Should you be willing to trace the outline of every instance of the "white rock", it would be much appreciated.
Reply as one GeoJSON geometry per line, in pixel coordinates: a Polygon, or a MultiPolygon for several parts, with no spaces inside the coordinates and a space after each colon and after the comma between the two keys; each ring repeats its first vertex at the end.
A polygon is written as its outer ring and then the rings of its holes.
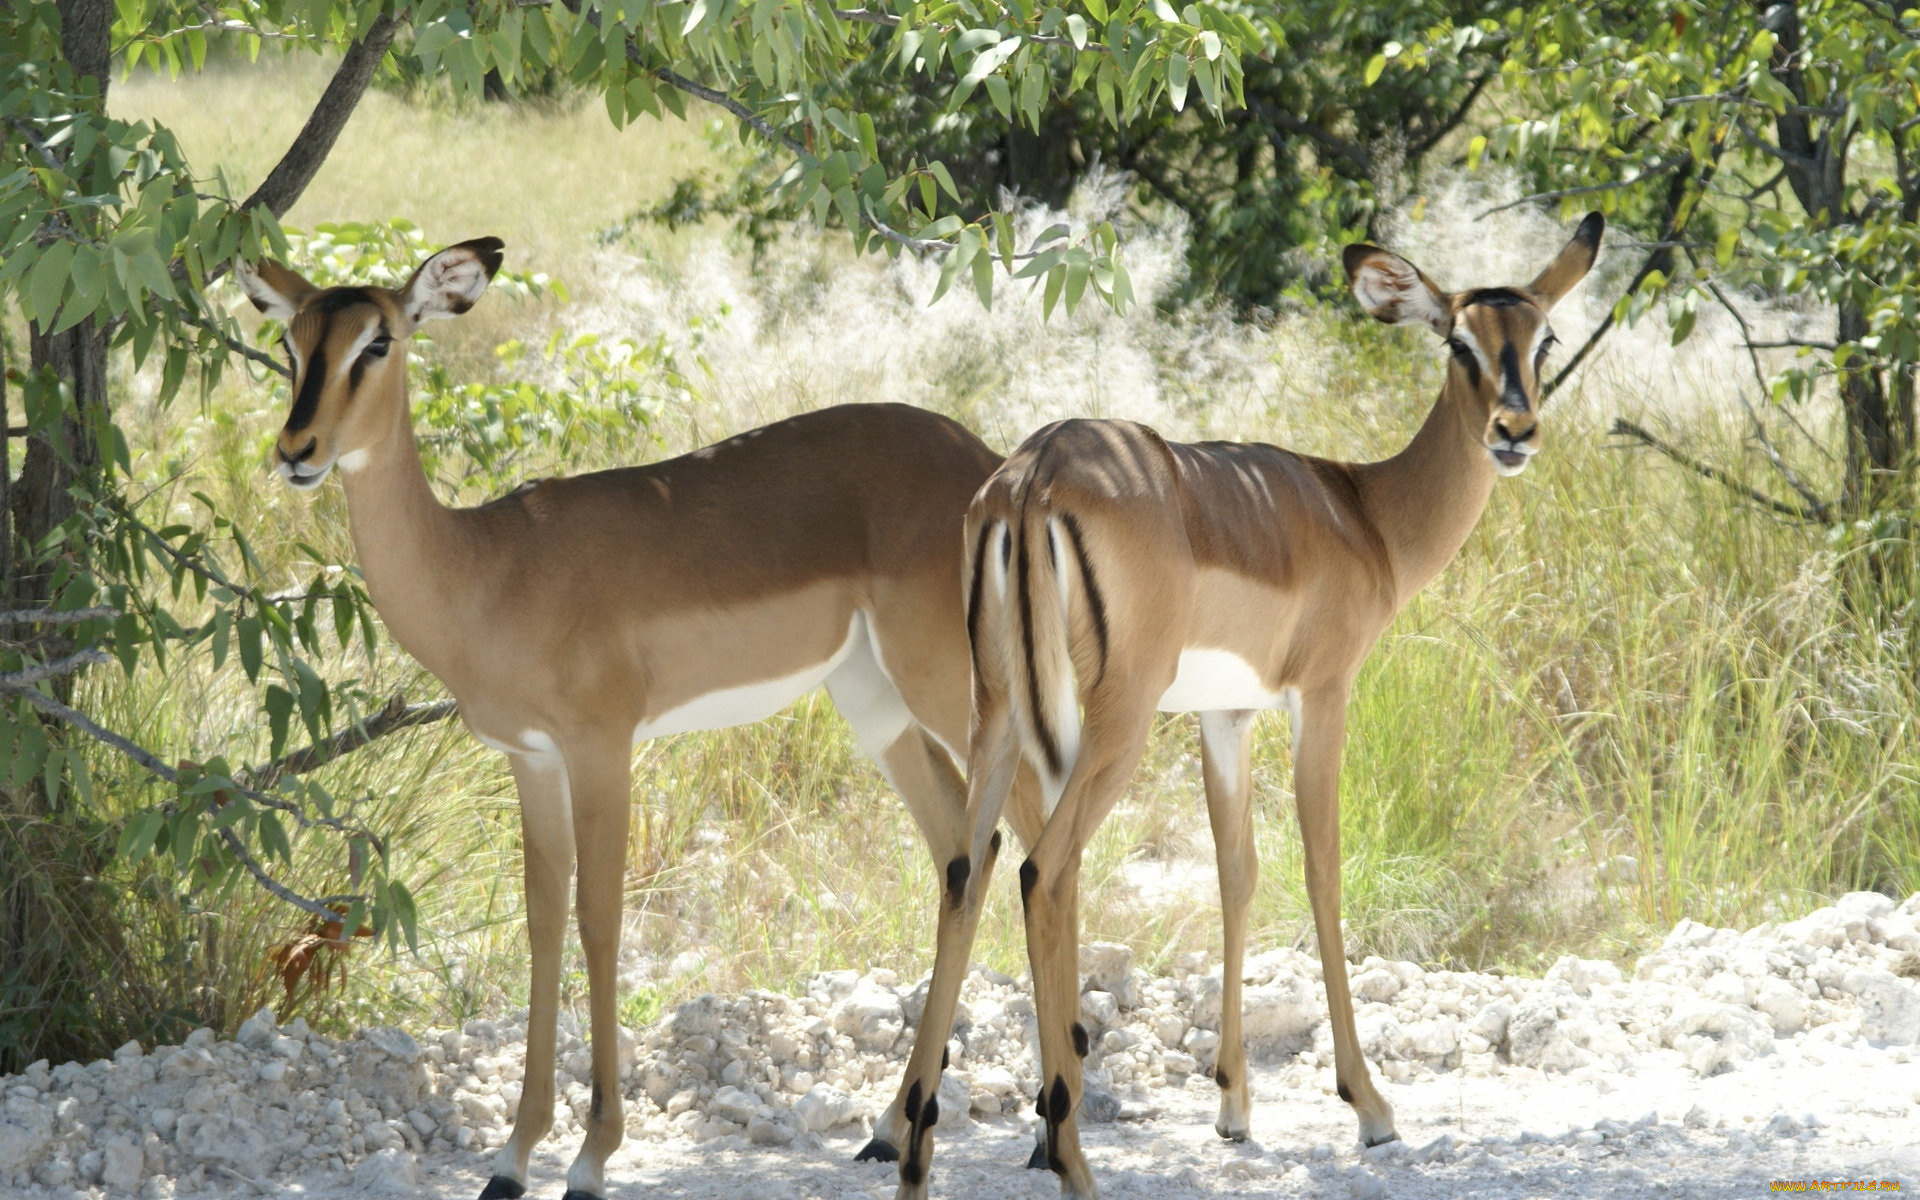
{"type": "Polygon", "coordinates": [[[834,1030],[851,1038],[859,1049],[870,1052],[889,1051],[905,1027],[905,1016],[899,997],[890,990],[865,982],[834,1007],[832,1017],[834,1030]]]}
{"type": "Polygon", "coordinates": [[[123,1192],[133,1192],[139,1187],[144,1170],[144,1154],[139,1143],[129,1136],[107,1138],[101,1147],[103,1161],[99,1176],[102,1184],[111,1189],[123,1192]]]}
{"type": "Polygon", "coordinates": [[[1861,1035],[1874,1044],[1884,1046],[1908,1046],[1920,1044],[1920,989],[1912,982],[1879,970],[1862,970],[1848,973],[1845,989],[1859,998],[1861,1035]]]}
{"type": "Polygon", "coordinates": [[[1139,998],[1132,979],[1133,952],[1128,946],[1109,942],[1093,942],[1082,947],[1079,958],[1083,979],[1083,990],[1105,991],[1113,995],[1123,1009],[1137,1008],[1139,998]]]}
{"type": "Polygon", "coordinates": [[[1757,982],[1754,988],[1753,1006],[1766,1015],[1777,1037],[1789,1037],[1805,1028],[1808,1016],[1808,1001],[1803,991],[1784,980],[1772,975],[1757,982]]]}
{"type": "Polygon", "coordinates": [[[710,1116],[744,1125],[756,1114],[761,1106],[757,1097],[734,1087],[722,1087],[707,1104],[707,1111],[710,1116]]]}
{"type": "Polygon", "coordinates": [[[821,1133],[848,1119],[853,1110],[853,1098],[846,1093],[825,1083],[817,1083],[794,1104],[794,1112],[802,1128],[810,1132],[821,1133]]]}
{"type": "Polygon", "coordinates": [[[263,1047],[279,1032],[276,1018],[271,1009],[263,1007],[241,1024],[235,1035],[235,1041],[249,1048],[256,1049],[263,1047]]]}
{"type": "Polygon", "coordinates": [[[416,1195],[419,1185],[417,1164],[412,1154],[403,1149],[387,1148],[370,1155],[354,1168],[353,1176],[356,1187],[365,1192],[377,1195],[416,1195]]]}

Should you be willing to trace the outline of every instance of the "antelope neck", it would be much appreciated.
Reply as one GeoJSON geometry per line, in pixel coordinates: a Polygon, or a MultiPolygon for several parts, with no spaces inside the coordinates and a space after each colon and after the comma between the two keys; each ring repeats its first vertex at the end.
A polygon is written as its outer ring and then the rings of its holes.
{"type": "Polygon", "coordinates": [[[1385,460],[1356,466],[1353,470],[1362,505],[1386,544],[1396,592],[1402,603],[1429,582],[1456,554],[1486,508],[1497,475],[1488,451],[1470,427],[1462,409],[1464,400],[1451,374],[1424,423],[1403,451],[1385,460]]]}
{"type": "Polygon", "coordinates": [[[439,503],[427,480],[412,430],[410,404],[403,390],[388,432],[361,453],[364,459],[354,469],[340,471],[348,506],[352,539],[370,597],[390,633],[403,649],[437,674],[443,665],[440,647],[458,627],[451,611],[456,597],[470,593],[474,580],[462,584],[460,563],[465,531],[456,512],[439,503]]]}

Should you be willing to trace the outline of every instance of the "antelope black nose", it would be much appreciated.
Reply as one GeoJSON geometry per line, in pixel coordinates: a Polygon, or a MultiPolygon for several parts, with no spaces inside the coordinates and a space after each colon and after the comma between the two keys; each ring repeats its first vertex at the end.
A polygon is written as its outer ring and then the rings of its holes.
{"type": "Polygon", "coordinates": [[[283,447],[279,448],[279,452],[282,459],[289,464],[297,464],[303,462],[312,456],[317,447],[317,436],[310,438],[304,447],[295,454],[288,454],[283,447]]]}
{"type": "Polygon", "coordinates": [[[1533,426],[1518,434],[1513,433],[1504,422],[1496,421],[1494,427],[1499,436],[1513,444],[1518,444],[1528,441],[1537,433],[1538,425],[1533,426]]]}

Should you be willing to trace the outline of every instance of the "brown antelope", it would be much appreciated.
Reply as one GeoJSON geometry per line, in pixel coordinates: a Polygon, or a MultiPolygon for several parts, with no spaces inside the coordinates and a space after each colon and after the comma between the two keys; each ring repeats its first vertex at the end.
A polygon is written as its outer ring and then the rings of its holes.
{"type": "MultiPolygon", "coordinates": [[[[435,498],[418,457],[405,382],[406,340],[421,322],[467,311],[501,264],[502,242],[489,237],[449,247],[426,261],[403,288],[316,287],[276,262],[238,270],[252,303],[285,324],[294,402],[277,440],[277,471],[293,488],[316,488],[335,465],[341,469],[356,552],[370,597],[397,643],[443,681],[475,736],[508,754],[520,799],[532,968],[524,1088],[512,1136],[497,1154],[481,1200],[524,1194],[530,1153],[553,1124],[556,1010],[569,878],[577,872],[578,918],[590,989],[592,1099],[584,1143],[567,1174],[567,1200],[603,1197],[605,1161],[625,1133],[617,1064],[616,949],[621,926],[632,747],[644,737],[758,721],[822,684],[906,803],[941,870],[990,867],[988,854],[971,854],[959,762],[966,746],[970,663],[961,607],[962,524],[969,500],[1000,459],[954,421],[900,404],[853,405],[797,416],[660,464],[533,482],[476,509],[448,509],[435,498]]],[[[976,909],[941,905],[938,944],[970,944],[976,909]]],[[[901,1129],[899,1104],[875,1129],[880,1154],[901,1129]]]]}
{"type": "MultiPolygon", "coordinates": [[[[1222,1092],[1216,1131],[1230,1140],[1247,1137],[1251,1104],[1241,1032],[1241,968],[1256,867],[1251,821],[1250,728],[1258,711],[1284,707],[1294,717],[1296,806],[1333,1034],[1338,1095],[1356,1110],[1361,1140],[1371,1146],[1397,1137],[1391,1107],[1374,1087],[1356,1038],[1341,931],[1337,783],[1349,691],[1363,659],[1402,606],[1452,559],[1482,514],[1497,476],[1519,474],[1539,446],[1539,372],[1552,340],[1547,311],[1590,270],[1605,223],[1595,212],[1532,284],[1447,294],[1405,259],[1371,245],[1348,246],[1343,257],[1355,296],[1381,322],[1425,324],[1447,343],[1451,359],[1437,402],[1408,447],[1387,461],[1346,465],[1252,443],[1172,444],[1133,422],[1068,420],[1036,432],[987,481],[967,513],[967,617],[975,667],[968,769],[971,861],[982,863],[1020,761],[1038,771],[1044,823],[1019,873],[1039,1027],[1044,1160],[1075,1200],[1097,1195],[1076,1131],[1088,1034],[1078,1021],[1078,876],[1083,850],[1135,771],[1155,711],[1199,713],[1204,779],[1218,862],[1225,930],[1222,1031],[1214,1077],[1222,1092]]],[[[901,1200],[924,1197],[933,1121],[913,1121],[901,1158],[901,1200]]],[[[966,968],[967,946],[941,943],[933,993],[966,968]]],[[[907,1085],[931,1097],[939,1076],[928,1054],[914,1058],[907,1085]]],[[[943,1045],[949,1030],[929,1007],[918,1038],[943,1045]]],[[[965,887],[959,903],[976,907],[979,889],[965,887]]]]}

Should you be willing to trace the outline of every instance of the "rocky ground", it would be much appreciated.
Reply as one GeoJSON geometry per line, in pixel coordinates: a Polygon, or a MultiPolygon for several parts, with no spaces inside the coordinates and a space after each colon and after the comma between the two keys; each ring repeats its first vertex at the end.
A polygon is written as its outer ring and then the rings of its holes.
{"type": "MultiPolygon", "coordinates": [[[[1247,1032],[1256,1059],[1253,1141],[1231,1146],[1211,1133],[1217,1094],[1205,1074],[1217,1043],[1220,979],[1196,961],[1162,978],[1132,970],[1124,947],[1087,947],[1084,1010],[1093,1038],[1086,1145],[1107,1196],[1160,1200],[1188,1196],[1752,1196],[1776,1180],[1883,1180],[1920,1187],[1920,904],[1862,892],[1791,923],[1738,932],[1683,922],[1627,975],[1611,963],[1564,958],[1541,979],[1439,971],[1369,958],[1353,971],[1361,1038],[1406,1140],[1360,1152],[1351,1113],[1333,1095],[1332,1054],[1317,960],[1292,949],[1264,953],[1247,963],[1247,1032]]],[[[227,1042],[202,1029],[177,1047],[123,1046],[110,1061],[34,1066],[0,1081],[0,1194],[9,1197],[475,1195],[520,1095],[523,1026],[512,1018],[419,1035],[376,1027],[339,1042],[260,1013],[227,1042]]],[[[818,975],[803,996],[702,997],[622,1042],[630,1137],[609,1167],[614,1197],[851,1199],[892,1195],[892,1167],[849,1161],[897,1080],[924,992],[883,972],[818,975]]],[[[1052,1176],[1025,1170],[1036,1076],[1031,1000],[1015,980],[978,970],[968,981],[942,1095],[934,1193],[977,1200],[1057,1196],[1052,1176]]],[[[586,1047],[563,1017],[560,1102],[555,1131],[536,1157],[533,1195],[558,1194],[588,1100],[586,1047]]]]}

